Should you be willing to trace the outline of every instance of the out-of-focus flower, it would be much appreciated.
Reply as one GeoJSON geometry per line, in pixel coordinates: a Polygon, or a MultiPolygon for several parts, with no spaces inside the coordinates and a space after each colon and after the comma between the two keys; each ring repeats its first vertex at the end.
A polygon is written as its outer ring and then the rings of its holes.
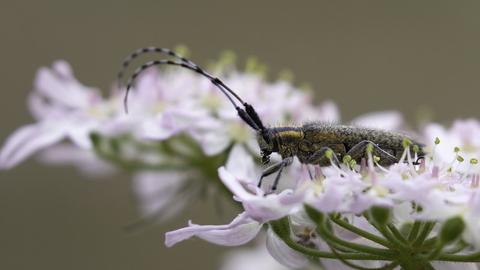
{"type": "MultiPolygon", "coordinates": [[[[293,195],[291,190],[286,190],[279,194],[266,194],[258,187],[251,185],[248,186],[257,194],[248,193],[241,185],[236,178],[223,168],[218,169],[221,180],[234,195],[237,201],[241,201],[246,211],[241,214],[233,221],[229,225],[213,226],[202,226],[191,224],[186,228],[167,233],[165,242],[167,246],[171,246],[180,241],[184,240],[193,236],[197,236],[205,240],[216,244],[232,246],[242,245],[251,240],[255,237],[264,223],[281,218],[292,212],[296,208],[301,207],[302,196],[293,195]]],[[[307,266],[308,261],[290,248],[284,243],[269,229],[267,233],[267,248],[271,255],[277,260],[281,260],[281,263],[292,268],[301,268],[307,266]]]]}
{"type": "MultiPolygon", "coordinates": [[[[142,213],[142,221],[168,216],[175,209],[179,209],[190,200],[184,198],[195,198],[204,185],[212,186],[217,178],[216,169],[224,164],[236,177],[244,181],[257,181],[254,176],[261,170],[257,157],[259,151],[254,132],[240,119],[226,97],[208,80],[191,71],[179,68],[151,69],[145,71],[138,77],[129,97],[129,113],[125,114],[123,106],[124,90],[113,86],[109,97],[103,98],[98,89],[82,85],[75,77],[69,64],[61,59],[54,62],[51,68],[43,67],[38,70],[34,82],[34,88],[29,97],[29,109],[37,122],[23,126],[11,134],[0,151],[0,167],[4,169],[12,168],[35,153],[44,150],[39,157],[45,163],[60,165],[72,164],[90,176],[103,176],[114,173],[116,168],[127,169],[135,172],[134,187],[142,213]],[[183,203],[177,199],[179,194],[173,191],[182,192],[183,203]],[[166,190],[169,196],[154,197],[166,190]]],[[[332,101],[318,107],[312,106],[310,93],[296,88],[288,81],[267,82],[262,74],[256,71],[259,64],[250,61],[247,72],[238,71],[233,61],[226,61],[225,56],[212,68],[221,75],[222,80],[246,100],[255,105],[261,118],[271,123],[299,122],[303,119],[313,118],[334,121],[339,121],[338,109],[332,101]]],[[[218,184],[214,184],[209,190],[218,190],[218,184]]]]}
{"type": "MultiPolygon", "coordinates": [[[[455,169],[460,172],[467,172],[470,166],[468,162],[471,158],[478,158],[480,155],[480,137],[477,135],[480,134],[480,123],[477,119],[471,118],[470,119],[456,120],[449,129],[438,123],[431,123],[426,125],[423,131],[424,142],[427,143],[427,149],[432,152],[436,138],[440,140],[439,144],[435,146],[435,160],[440,167],[445,162],[451,163],[452,154],[457,146],[461,151],[460,155],[467,161],[457,165],[459,166],[455,169]]],[[[475,168],[471,168],[476,172],[480,172],[480,165],[475,168]]]]}

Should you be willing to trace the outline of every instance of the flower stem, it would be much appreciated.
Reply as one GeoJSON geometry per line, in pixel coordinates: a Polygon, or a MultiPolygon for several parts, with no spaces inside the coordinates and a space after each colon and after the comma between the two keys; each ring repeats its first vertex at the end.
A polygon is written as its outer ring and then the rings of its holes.
{"type": "Polygon", "coordinates": [[[420,247],[424,242],[426,238],[427,238],[431,231],[434,227],[436,223],[436,221],[429,221],[431,222],[426,222],[422,230],[419,235],[413,243],[413,246],[416,247],[420,247]]]}
{"type": "Polygon", "coordinates": [[[405,251],[409,250],[409,247],[404,244],[393,235],[390,231],[387,226],[379,226],[378,228],[381,234],[387,239],[394,244],[395,248],[401,250],[401,251],[405,251]]]}
{"type": "MultiPolygon", "coordinates": [[[[283,218],[278,220],[270,221],[269,224],[271,229],[291,248],[298,252],[311,257],[320,258],[337,259],[336,255],[332,253],[320,251],[308,248],[295,242],[291,239],[290,232],[290,225],[288,217],[283,218]]],[[[394,260],[391,255],[387,257],[379,254],[349,253],[342,253],[342,257],[347,260],[377,260],[390,261],[394,260]]]]}
{"type": "Polygon", "coordinates": [[[422,249],[426,250],[430,250],[431,249],[437,244],[437,239],[438,241],[437,237],[432,237],[424,241],[424,243],[422,245],[422,249]]]}
{"type": "Polygon", "coordinates": [[[468,255],[463,255],[443,254],[439,256],[439,257],[434,260],[441,261],[461,262],[480,262],[480,252],[479,252],[477,253],[476,253],[468,255]]]}
{"type": "Polygon", "coordinates": [[[444,250],[443,253],[446,254],[454,254],[461,251],[465,248],[469,246],[470,245],[465,242],[466,241],[460,240],[455,246],[449,249],[444,250]]]}
{"type": "Polygon", "coordinates": [[[416,239],[420,228],[423,223],[422,221],[416,220],[415,221],[412,227],[412,228],[408,237],[408,241],[411,243],[416,239]]]}
{"type": "Polygon", "coordinates": [[[368,268],[355,265],[345,260],[342,255],[338,253],[330,246],[330,248],[335,255],[336,255],[338,259],[346,265],[351,267],[352,268],[362,270],[389,270],[393,269],[400,264],[400,260],[394,261],[388,265],[382,267],[376,268],[368,268]]]}
{"type": "Polygon", "coordinates": [[[379,244],[391,249],[395,246],[385,239],[360,229],[340,219],[332,217],[331,215],[331,220],[338,225],[354,233],[367,239],[371,241],[379,244]]]}
{"type": "Polygon", "coordinates": [[[396,257],[397,253],[395,251],[367,246],[347,241],[339,238],[329,232],[325,225],[325,221],[321,221],[317,223],[317,229],[321,235],[329,243],[334,243],[339,244],[345,247],[359,251],[371,254],[375,254],[383,256],[390,258],[396,257]]]}
{"type": "Polygon", "coordinates": [[[405,246],[409,246],[409,243],[396,227],[392,224],[388,224],[387,226],[388,228],[393,234],[396,238],[397,239],[405,246]]]}
{"type": "MultiPolygon", "coordinates": [[[[308,256],[319,258],[333,259],[337,259],[337,257],[334,253],[324,252],[307,248],[295,242],[290,238],[286,239],[283,239],[286,244],[291,248],[299,252],[308,256]]],[[[394,259],[378,255],[370,254],[358,253],[342,254],[342,258],[346,260],[376,260],[389,261],[393,261],[394,259]]]]}

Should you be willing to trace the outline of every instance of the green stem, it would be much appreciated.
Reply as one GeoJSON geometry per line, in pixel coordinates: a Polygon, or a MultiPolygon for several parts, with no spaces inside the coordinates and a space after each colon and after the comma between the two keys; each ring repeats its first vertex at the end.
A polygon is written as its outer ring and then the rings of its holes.
{"type": "Polygon", "coordinates": [[[455,246],[449,249],[444,250],[443,253],[446,254],[454,254],[461,251],[470,245],[461,239],[455,246]]]}
{"type": "Polygon", "coordinates": [[[422,249],[425,250],[431,250],[437,243],[437,239],[438,241],[437,237],[432,237],[424,241],[424,243],[422,245],[422,249]]]}
{"type": "Polygon", "coordinates": [[[362,270],[389,270],[393,269],[400,264],[400,260],[394,261],[388,265],[382,267],[376,268],[368,268],[355,265],[345,260],[342,255],[338,253],[330,246],[330,248],[340,261],[346,265],[351,267],[352,268],[362,270]]]}
{"type": "Polygon", "coordinates": [[[404,246],[408,247],[410,243],[407,240],[393,224],[388,224],[387,226],[388,228],[393,234],[404,246]]]}
{"type": "Polygon", "coordinates": [[[476,253],[468,255],[463,255],[443,254],[439,256],[439,257],[434,260],[441,261],[461,262],[480,262],[480,252],[479,252],[477,253],[476,253]]]}
{"type": "Polygon", "coordinates": [[[420,228],[423,223],[422,221],[416,220],[415,221],[412,227],[412,228],[408,237],[408,241],[411,243],[416,239],[420,228]]]}
{"type": "Polygon", "coordinates": [[[324,240],[325,240],[329,243],[336,243],[351,249],[371,254],[375,254],[387,257],[393,259],[397,254],[395,251],[384,249],[367,246],[347,241],[339,238],[329,232],[326,227],[324,221],[317,222],[317,228],[322,236],[324,236],[324,240]]]}
{"type": "Polygon", "coordinates": [[[357,253],[359,252],[350,248],[348,248],[338,244],[338,243],[329,242],[329,246],[330,245],[335,248],[335,249],[344,253],[357,253]]]}
{"type": "Polygon", "coordinates": [[[388,240],[394,244],[395,248],[396,248],[402,251],[406,251],[409,250],[409,247],[405,245],[400,241],[388,230],[387,226],[378,226],[378,228],[381,234],[388,240]]]}
{"type": "Polygon", "coordinates": [[[435,270],[435,268],[429,263],[431,262],[425,261],[427,262],[423,262],[422,261],[421,266],[423,266],[423,269],[428,270],[435,270]]]}
{"type": "Polygon", "coordinates": [[[434,227],[436,223],[435,221],[429,221],[431,222],[426,222],[422,230],[417,238],[413,243],[413,246],[416,247],[420,247],[428,236],[434,227]]]}
{"type": "Polygon", "coordinates": [[[426,253],[425,261],[427,261],[434,260],[440,253],[445,245],[441,242],[431,253],[427,254],[426,253]]]}
{"type": "MultiPolygon", "coordinates": [[[[289,247],[305,255],[314,257],[318,258],[337,259],[336,255],[332,253],[319,251],[307,248],[295,242],[290,238],[285,238],[284,241],[289,247]]],[[[393,261],[394,259],[378,255],[370,254],[357,253],[345,254],[342,253],[342,258],[346,260],[376,260],[389,261],[393,261]]]]}
{"type": "Polygon", "coordinates": [[[385,239],[360,229],[340,219],[335,218],[331,216],[331,220],[338,225],[352,232],[369,240],[373,242],[377,243],[391,249],[395,248],[394,247],[394,245],[393,245],[385,239]]]}

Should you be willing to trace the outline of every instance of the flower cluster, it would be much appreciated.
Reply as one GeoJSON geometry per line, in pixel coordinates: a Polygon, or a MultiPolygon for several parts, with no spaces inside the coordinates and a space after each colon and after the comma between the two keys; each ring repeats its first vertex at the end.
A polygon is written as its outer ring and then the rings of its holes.
{"type": "MultiPolygon", "coordinates": [[[[90,176],[102,176],[111,174],[120,169],[133,171],[133,187],[138,196],[143,217],[150,221],[169,218],[204,191],[214,192],[224,190],[216,175],[217,168],[225,164],[234,175],[242,179],[253,179],[253,175],[261,169],[257,157],[259,152],[254,133],[238,116],[226,97],[208,80],[189,70],[173,67],[162,69],[151,68],[140,74],[129,96],[129,114],[125,113],[123,102],[126,90],[113,85],[108,97],[104,98],[98,89],[82,85],[75,77],[71,67],[66,61],[58,60],[50,67],[43,67],[38,70],[34,82],[34,88],[28,99],[29,109],[37,122],[20,127],[8,137],[0,152],[0,169],[10,169],[35,153],[40,152],[40,160],[45,163],[61,165],[72,164],[90,176]]],[[[333,122],[339,120],[338,110],[333,102],[326,102],[319,107],[311,106],[311,92],[293,86],[290,81],[280,80],[273,83],[267,82],[262,74],[263,66],[254,58],[247,60],[247,71],[238,71],[235,67],[235,57],[231,52],[225,52],[218,61],[213,64],[210,69],[247,101],[254,104],[261,118],[272,123],[292,122],[315,118],[333,122]]]]}
{"type": "MultiPolygon", "coordinates": [[[[244,211],[228,225],[199,225],[189,222],[189,226],[166,234],[166,245],[170,246],[194,236],[219,245],[232,246],[244,245],[261,233],[266,226],[266,251],[286,268],[319,267],[330,269],[373,267],[385,269],[440,269],[454,262],[465,262],[455,268],[474,269],[472,262],[480,261],[480,166],[475,166],[480,155],[480,123],[477,119],[457,120],[449,130],[436,123],[427,124],[418,138],[427,143],[425,150],[430,154],[418,164],[411,155],[409,140],[405,141],[405,151],[401,161],[386,169],[375,163],[379,159],[371,155],[359,165],[345,159],[343,164],[322,168],[295,162],[284,171],[277,193],[265,192],[273,177],[264,180],[263,189],[256,186],[263,168],[258,159],[259,147],[254,133],[240,118],[226,97],[211,82],[189,70],[169,67],[160,70],[152,68],[140,74],[129,98],[129,114],[124,113],[123,100],[126,90],[113,85],[109,98],[103,98],[98,89],[84,86],[76,80],[68,63],[59,59],[50,68],[44,67],[37,72],[33,90],[29,97],[29,109],[37,121],[19,128],[8,138],[0,151],[0,169],[10,169],[39,151],[41,161],[51,164],[74,164],[83,172],[94,176],[109,175],[120,169],[130,170],[133,174],[133,187],[140,203],[141,221],[131,226],[135,229],[172,217],[206,191],[231,196],[243,206],[244,211]]],[[[247,61],[246,71],[237,71],[233,54],[227,52],[208,69],[249,103],[253,105],[264,123],[298,123],[309,120],[337,123],[341,121],[336,105],[330,100],[318,106],[312,105],[310,92],[294,87],[287,79],[269,83],[263,76],[264,67],[253,58],[247,61]]],[[[351,122],[358,125],[403,132],[403,118],[398,112],[389,111],[360,116],[351,122]]],[[[280,161],[280,156],[273,154],[272,161],[280,161]]]]}
{"type": "MultiPolygon", "coordinates": [[[[310,264],[307,257],[320,258],[320,263],[328,269],[339,269],[341,263],[352,266],[351,260],[361,261],[360,267],[386,267],[390,269],[400,266],[404,269],[429,269],[439,261],[474,262],[480,260],[480,210],[479,174],[460,174],[455,168],[456,164],[445,163],[436,166],[435,160],[423,160],[417,166],[407,154],[410,146],[406,146],[405,162],[401,161],[388,169],[373,167],[374,156],[354,170],[348,163],[339,168],[332,162],[331,168],[323,171],[319,166],[302,165],[294,188],[284,190],[278,194],[266,194],[255,185],[247,185],[252,192],[248,192],[234,176],[223,167],[218,170],[222,181],[242,204],[245,211],[228,225],[212,226],[200,226],[190,222],[189,227],[166,233],[166,245],[171,246],[194,235],[212,243],[230,246],[243,244],[254,238],[265,223],[268,228],[266,243],[268,252],[280,263],[290,268],[303,268],[310,264]]],[[[471,269],[473,264],[466,264],[464,269],[471,269]]],[[[472,158],[471,163],[476,164],[476,160],[472,158]]]]}

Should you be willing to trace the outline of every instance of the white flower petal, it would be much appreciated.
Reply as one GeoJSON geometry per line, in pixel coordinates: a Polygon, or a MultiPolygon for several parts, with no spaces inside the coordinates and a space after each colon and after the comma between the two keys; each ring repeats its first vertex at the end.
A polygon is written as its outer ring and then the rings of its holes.
{"type": "Polygon", "coordinates": [[[220,153],[226,149],[229,145],[231,142],[231,140],[229,136],[225,134],[218,132],[213,131],[215,132],[209,132],[203,135],[201,142],[202,149],[204,153],[208,156],[214,156],[220,153]]]}
{"type": "Polygon", "coordinates": [[[41,122],[40,123],[32,124],[21,127],[9,136],[6,141],[4,146],[0,152],[0,168],[9,169],[39,150],[50,146],[62,140],[65,136],[65,131],[61,125],[57,126],[41,122]]]}
{"type": "Polygon", "coordinates": [[[352,124],[364,127],[375,128],[394,131],[400,129],[403,122],[403,116],[400,112],[396,111],[382,111],[380,112],[375,112],[362,115],[352,120],[352,124]]]}
{"type": "Polygon", "coordinates": [[[226,246],[237,246],[245,244],[252,240],[258,233],[262,227],[263,224],[252,220],[248,223],[237,226],[236,227],[224,230],[213,230],[201,232],[197,234],[198,237],[209,242],[219,245],[226,246]]]}
{"type": "Polygon", "coordinates": [[[61,144],[59,145],[51,146],[40,153],[39,159],[42,163],[50,165],[57,165],[59,166],[72,165],[78,168],[84,174],[89,177],[95,178],[111,176],[119,170],[118,167],[99,158],[94,152],[82,149],[79,148],[70,144],[61,144]]]}
{"type": "Polygon", "coordinates": [[[307,267],[309,263],[308,259],[307,259],[291,248],[276,235],[270,227],[267,233],[267,244],[266,242],[267,249],[273,258],[284,266],[295,269],[307,267]]]}
{"type": "Polygon", "coordinates": [[[246,150],[243,146],[239,144],[235,144],[233,148],[231,149],[225,166],[228,172],[230,172],[234,177],[238,179],[244,183],[251,184],[257,184],[258,179],[255,179],[255,165],[252,157],[246,150]]]}
{"type": "Polygon", "coordinates": [[[75,79],[71,73],[71,69],[68,63],[62,60],[58,60],[53,63],[53,70],[45,67],[38,69],[34,84],[35,86],[35,90],[44,95],[56,103],[64,105],[73,108],[86,108],[90,103],[92,96],[97,95],[93,89],[83,86],[75,79]]]}
{"type": "Polygon", "coordinates": [[[94,122],[80,122],[80,121],[75,123],[71,123],[69,128],[67,130],[67,135],[70,140],[78,147],[84,149],[92,149],[92,142],[90,138],[90,136],[91,132],[95,129],[93,123],[94,122]]]}
{"type": "Polygon", "coordinates": [[[341,119],[338,107],[336,103],[331,100],[328,100],[323,102],[320,106],[318,110],[320,111],[320,118],[317,114],[317,116],[312,116],[310,117],[314,117],[315,120],[324,122],[329,123],[338,123],[342,120],[341,119]]]}
{"type": "Polygon", "coordinates": [[[187,239],[193,236],[197,236],[207,241],[217,244],[227,246],[238,246],[247,243],[255,237],[261,228],[263,224],[249,219],[245,219],[245,215],[241,214],[228,225],[204,225],[202,226],[193,224],[189,221],[189,227],[184,228],[169,232],[166,233],[165,246],[170,247],[179,242],[187,239]]]}
{"type": "Polygon", "coordinates": [[[269,194],[265,196],[262,190],[253,185],[248,185],[258,193],[254,195],[245,190],[238,180],[223,167],[218,169],[220,179],[225,185],[235,196],[240,201],[241,201],[245,210],[251,218],[260,222],[265,223],[271,220],[277,220],[289,214],[297,206],[302,204],[303,195],[293,195],[293,191],[288,189],[279,194],[269,194]],[[293,196],[290,199],[289,196],[293,196]]]}
{"type": "Polygon", "coordinates": [[[246,191],[242,185],[240,183],[230,172],[225,169],[225,167],[220,167],[218,170],[219,176],[224,185],[237,197],[242,200],[246,200],[255,198],[256,196],[246,191]]]}
{"type": "Polygon", "coordinates": [[[176,198],[178,193],[185,183],[189,174],[176,171],[142,171],[135,174],[133,180],[133,189],[140,203],[140,209],[143,216],[146,217],[159,213],[161,211],[166,211],[169,213],[162,213],[160,220],[162,221],[166,220],[183,208],[189,200],[176,198]],[[170,210],[169,207],[174,207],[177,211],[170,210]]]}

